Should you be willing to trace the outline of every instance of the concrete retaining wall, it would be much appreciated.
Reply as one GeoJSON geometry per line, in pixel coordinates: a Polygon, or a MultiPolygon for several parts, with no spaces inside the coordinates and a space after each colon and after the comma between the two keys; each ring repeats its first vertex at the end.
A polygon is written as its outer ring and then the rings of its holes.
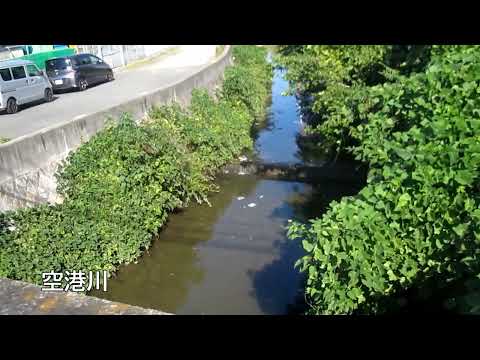
{"type": "Polygon", "coordinates": [[[61,201],[56,192],[56,183],[54,175],[61,161],[65,159],[70,152],[89,139],[104,127],[108,117],[117,120],[125,112],[132,114],[135,119],[142,119],[153,105],[167,104],[175,101],[184,106],[189,104],[192,90],[199,87],[206,88],[211,91],[221,83],[225,67],[232,64],[231,47],[227,47],[221,57],[214,62],[205,66],[198,72],[171,85],[151,92],[114,107],[81,118],[69,119],[65,122],[19,138],[5,144],[0,144],[0,211],[4,211],[46,202],[52,203],[61,201]]]}
{"type": "Polygon", "coordinates": [[[0,315],[174,315],[156,310],[143,308],[126,304],[114,302],[73,292],[53,292],[43,291],[40,286],[18,281],[8,279],[0,278],[0,315]]]}

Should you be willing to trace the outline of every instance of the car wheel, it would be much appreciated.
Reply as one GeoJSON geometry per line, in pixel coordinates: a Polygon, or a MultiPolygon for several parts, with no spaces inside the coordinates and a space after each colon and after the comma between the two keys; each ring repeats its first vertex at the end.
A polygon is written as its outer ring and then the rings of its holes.
{"type": "Polygon", "coordinates": [[[80,79],[79,82],[78,87],[79,91],[83,91],[87,88],[88,84],[86,80],[84,79],[80,79]]]}
{"type": "Polygon", "coordinates": [[[45,93],[44,97],[46,102],[51,102],[53,99],[53,93],[52,89],[48,88],[45,89],[45,93]]]}
{"type": "Polygon", "coordinates": [[[109,82],[114,80],[114,78],[113,71],[111,71],[107,73],[107,81],[109,81],[109,82]]]}
{"type": "Polygon", "coordinates": [[[8,98],[6,110],[8,114],[13,114],[17,112],[18,110],[18,105],[15,99],[14,98],[10,98],[9,100],[8,98]]]}

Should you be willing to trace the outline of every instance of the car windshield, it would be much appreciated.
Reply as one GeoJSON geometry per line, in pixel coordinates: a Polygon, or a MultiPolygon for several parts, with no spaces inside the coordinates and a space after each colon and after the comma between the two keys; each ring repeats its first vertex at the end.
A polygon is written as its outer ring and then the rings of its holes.
{"type": "Polygon", "coordinates": [[[46,64],[46,69],[49,70],[64,70],[68,67],[71,66],[71,62],[70,59],[66,58],[63,58],[59,59],[52,59],[47,61],[46,64]]]}

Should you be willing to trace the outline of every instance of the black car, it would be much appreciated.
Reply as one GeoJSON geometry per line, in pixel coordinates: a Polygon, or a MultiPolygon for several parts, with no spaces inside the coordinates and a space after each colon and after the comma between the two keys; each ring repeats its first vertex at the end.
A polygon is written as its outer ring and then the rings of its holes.
{"type": "Polygon", "coordinates": [[[112,81],[114,78],[113,72],[110,66],[98,57],[90,54],[78,54],[70,56],[50,59],[45,62],[46,68],[46,72],[54,90],[63,90],[75,88],[81,91],[85,90],[88,86],[102,82],[108,81],[112,81]]]}

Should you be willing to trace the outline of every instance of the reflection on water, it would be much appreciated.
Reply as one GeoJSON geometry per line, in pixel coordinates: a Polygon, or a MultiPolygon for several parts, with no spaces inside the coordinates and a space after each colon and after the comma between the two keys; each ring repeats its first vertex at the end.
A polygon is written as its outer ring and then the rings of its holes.
{"type": "MultiPolygon", "coordinates": [[[[109,281],[107,293],[95,291],[90,294],[116,301],[179,314],[286,314],[301,309],[303,297],[303,278],[294,267],[294,263],[304,253],[299,243],[287,239],[285,227],[290,219],[304,220],[318,215],[332,199],[337,199],[346,194],[353,194],[356,190],[348,186],[331,183],[309,185],[304,183],[264,180],[251,176],[230,175],[217,179],[222,191],[211,196],[211,207],[204,205],[194,205],[176,214],[171,215],[168,222],[146,254],[135,264],[122,267],[115,278],[109,281]]],[[[295,99],[291,97],[281,97],[281,92],[286,90],[287,84],[282,78],[280,71],[276,71],[273,86],[272,102],[268,126],[258,132],[256,147],[261,160],[271,162],[302,162],[296,142],[299,126],[295,99]]]]}
{"type": "Polygon", "coordinates": [[[308,158],[308,163],[312,164],[321,163],[322,159],[313,157],[312,154],[305,154],[298,146],[298,139],[302,125],[300,119],[296,96],[286,96],[281,95],[288,90],[288,83],[284,78],[284,71],[277,69],[275,72],[272,85],[272,101],[263,131],[258,134],[255,144],[259,159],[264,162],[273,163],[306,163],[308,158]]]}
{"type": "Polygon", "coordinates": [[[118,272],[117,277],[109,282],[109,290],[106,294],[97,292],[91,294],[113,300],[180,314],[281,314],[287,312],[287,305],[295,303],[302,282],[300,276],[292,266],[302,253],[297,243],[287,241],[284,228],[290,218],[303,218],[301,204],[313,193],[310,186],[298,183],[260,180],[252,176],[230,176],[219,181],[223,191],[211,197],[212,206],[193,206],[180,213],[171,216],[167,225],[146,255],[141,258],[138,264],[125,266],[118,272]]]}

